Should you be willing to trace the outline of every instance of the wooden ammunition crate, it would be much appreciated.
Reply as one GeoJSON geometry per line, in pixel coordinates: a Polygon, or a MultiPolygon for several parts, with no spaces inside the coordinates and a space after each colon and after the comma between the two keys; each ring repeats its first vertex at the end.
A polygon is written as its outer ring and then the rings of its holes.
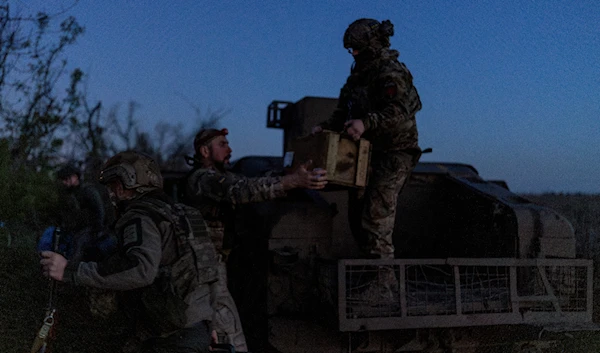
{"type": "Polygon", "coordinates": [[[370,160],[370,145],[369,141],[362,139],[355,141],[349,137],[335,132],[325,130],[322,133],[298,138],[292,141],[284,159],[284,163],[288,167],[295,168],[309,160],[313,162],[310,168],[322,168],[327,170],[329,184],[351,187],[364,188],[368,181],[368,168],[370,160]]]}

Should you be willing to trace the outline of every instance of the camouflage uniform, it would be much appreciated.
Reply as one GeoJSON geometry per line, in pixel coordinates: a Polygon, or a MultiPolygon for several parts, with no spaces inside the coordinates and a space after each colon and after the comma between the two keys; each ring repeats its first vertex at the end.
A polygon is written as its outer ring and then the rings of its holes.
{"type": "MultiPolygon", "coordinates": [[[[269,177],[249,178],[229,172],[223,172],[210,168],[201,168],[193,171],[188,178],[186,194],[188,202],[201,211],[208,225],[213,232],[213,242],[222,259],[225,259],[229,251],[224,244],[226,224],[232,217],[226,217],[236,205],[254,202],[258,202],[275,199],[286,195],[281,182],[281,177],[269,177]]],[[[219,269],[218,296],[214,325],[218,332],[227,335],[229,342],[235,346],[236,351],[247,351],[246,343],[237,309],[227,287],[227,277],[225,261],[221,261],[219,269]]]]}
{"type": "MultiPolygon", "coordinates": [[[[80,262],[70,261],[65,269],[64,280],[78,285],[122,291],[132,291],[136,288],[142,317],[137,320],[143,324],[143,330],[139,330],[138,334],[144,333],[142,352],[207,352],[210,341],[208,322],[212,320],[211,292],[210,283],[189,282],[187,293],[179,293],[176,289],[164,287],[170,285],[169,279],[178,273],[172,265],[178,260],[177,241],[174,237],[173,224],[163,219],[158,219],[154,213],[166,212],[169,201],[161,189],[142,194],[131,201],[122,202],[119,206],[122,213],[115,226],[119,242],[119,250],[101,262],[80,262]],[[156,207],[156,212],[150,210],[148,204],[160,205],[162,203],[165,207],[156,207]],[[193,300],[182,301],[182,295],[193,300]]],[[[209,246],[201,257],[216,262],[216,255],[214,249],[207,236],[206,242],[209,246]]],[[[194,263],[190,263],[185,273],[193,273],[194,263]]]]}
{"type": "Polygon", "coordinates": [[[286,196],[283,186],[281,177],[264,177],[250,178],[230,172],[222,172],[212,168],[201,168],[193,171],[187,180],[187,187],[186,194],[189,202],[201,211],[210,227],[216,230],[217,238],[213,239],[218,252],[222,250],[225,224],[227,220],[225,215],[237,205],[270,200],[286,196]]]}
{"type": "MultiPolygon", "coordinates": [[[[369,140],[372,144],[372,151],[369,182],[362,196],[355,193],[351,195],[350,220],[355,235],[361,246],[367,253],[383,258],[394,258],[394,250],[392,236],[395,220],[397,197],[419,158],[420,152],[415,115],[421,108],[419,96],[412,82],[412,75],[403,63],[398,61],[399,51],[388,49],[389,41],[367,54],[368,58],[357,61],[340,93],[338,105],[331,118],[319,125],[324,129],[343,131],[346,120],[361,119],[366,130],[361,137],[369,140]]],[[[373,22],[375,28],[380,24],[374,20],[363,20],[373,22]]]]}

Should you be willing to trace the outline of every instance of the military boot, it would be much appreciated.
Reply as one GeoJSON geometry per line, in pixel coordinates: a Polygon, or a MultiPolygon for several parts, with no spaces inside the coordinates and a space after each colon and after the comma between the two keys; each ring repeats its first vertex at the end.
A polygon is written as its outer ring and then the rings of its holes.
{"type": "Polygon", "coordinates": [[[399,291],[399,282],[395,274],[393,266],[377,266],[376,275],[372,280],[365,284],[356,297],[361,303],[363,314],[368,317],[381,316],[389,316],[399,312],[400,308],[399,291]],[[371,309],[366,308],[367,305],[371,309]]]}

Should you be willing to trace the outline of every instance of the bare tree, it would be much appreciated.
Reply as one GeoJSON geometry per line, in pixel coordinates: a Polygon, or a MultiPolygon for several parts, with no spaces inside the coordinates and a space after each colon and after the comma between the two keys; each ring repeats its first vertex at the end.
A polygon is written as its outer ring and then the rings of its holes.
{"type": "Polygon", "coordinates": [[[136,143],[135,140],[138,133],[137,121],[135,118],[135,114],[139,106],[138,102],[132,101],[128,102],[128,110],[123,120],[119,115],[120,105],[118,104],[112,107],[109,113],[108,118],[109,124],[113,127],[113,131],[118,140],[114,140],[109,143],[110,149],[114,152],[125,149],[126,150],[133,149],[136,143]]]}
{"type": "Polygon", "coordinates": [[[195,103],[181,93],[176,93],[185,103],[191,107],[194,113],[194,127],[188,130],[178,129],[174,133],[179,133],[174,139],[172,144],[168,145],[167,153],[168,161],[165,166],[165,169],[174,170],[182,170],[188,167],[185,161],[185,156],[193,156],[194,152],[193,147],[193,142],[194,138],[199,131],[206,128],[217,128],[222,118],[229,114],[229,110],[221,109],[214,111],[208,108],[204,113],[200,106],[195,103]]]}
{"type": "Polygon", "coordinates": [[[189,169],[185,157],[194,154],[193,145],[193,141],[195,136],[201,129],[206,128],[217,127],[219,122],[227,113],[225,110],[212,111],[208,110],[204,114],[199,108],[195,107],[195,126],[191,128],[185,129],[181,124],[175,125],[164,123],[157,125],[156,129],[165,133],[164,139],[157,141],[161,144],[157,146],[158,150],[161,155],[161,167],[166,170],[179,171],[189,169]]]}
{"type": "Polygon", "coordinates": [[[46,164],[51,160],[62,145],[67,122],[76,118],[80,103],[78,89],[83,73],[77,68],[70,75],[70,84],[64,95],[59,94],[57,89],[58,81],[66,72],[67,61],[64,55],[65,48],[74,43],[84,30],[73,17],[68,17],[59,24],[58,36],[52,32],[51,23],[59,14],[51,15],[39,12],[34,16],[18,16],[11,13],[9,3],[5,0],[0,3],[0,134],[10,142],[11,153],[14,161],[21,164],[27,162],[37,166],[46,164]]]}
{"type": "Polygon", "coordinates": [[[203,128],[217,126],[218,122],[228,113],[224,110],[208,110],[204,112],[196,106],[192,106],[195,116],[193,128],[187,128],[181,123],[176,124],[163,121],[159,121],[155,126],[153,131],[143,131],[139,128],[136,116],[139,104],[131,100],[128,105],[127,113],[123,116],[119,114],[120,105],[116,105],[110,110],[106,119],[108,126],[112,126],[112,130],[108,128],[104,132],[105,139],[110,135],[115,136],[112,140],[104,140],[110,151],[115,152],[132,149],[148,154],[154,158],[163,170],[179,171],[188,169],[184,156],[193,154],[193,140],[198,131],[203,128]]]}

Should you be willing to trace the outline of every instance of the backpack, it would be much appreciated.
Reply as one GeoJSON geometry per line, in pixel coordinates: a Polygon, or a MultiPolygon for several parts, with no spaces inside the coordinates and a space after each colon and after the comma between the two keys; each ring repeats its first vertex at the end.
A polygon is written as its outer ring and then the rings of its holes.
{"type": "Polygon", "coordinates": [[[159,326],[160,331],[169,332],[192,325],[201,320],[209,319],[212,313],[210,285],[218,280],[217,255],[205,222],[200,212],[196,209],[180,203],[170,204],[154,198],[145,198],[136,203],[134,207],[148,212],[157,225],[163,221],[169,221],[173,226],[173,240],[176,244],[178,258],[170,265],[161,265],[159,272],[152,286],[142,294],[142,300],[147,309],[149,314],[159,326]]]}

